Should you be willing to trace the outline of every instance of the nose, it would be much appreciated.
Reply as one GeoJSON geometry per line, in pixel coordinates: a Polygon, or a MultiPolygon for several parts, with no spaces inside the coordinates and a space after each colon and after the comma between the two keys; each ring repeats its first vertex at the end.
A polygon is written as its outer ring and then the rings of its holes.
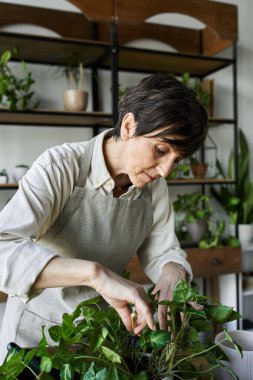
{"type": "Polygon", "coordinates": [[[169,163],[168,161],[166,162],[161,163],[157,166],[157,170],[160,176],[165,178],[166,177],[170,174],[170,172],[174,169],[175,163],[174,161],[170,161],[169,163]]]}

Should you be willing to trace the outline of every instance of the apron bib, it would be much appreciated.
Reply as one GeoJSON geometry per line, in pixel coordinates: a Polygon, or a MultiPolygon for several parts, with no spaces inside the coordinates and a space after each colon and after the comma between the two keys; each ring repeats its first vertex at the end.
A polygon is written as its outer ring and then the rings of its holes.
{"type": "MultiPolygon", "coordinates": [[[[92,139],[89,143],[82,159],[79,178],[69,200],[54,224],[36,244],[40,245],[52,250],[62,257],[97,261],[117,273],[121,274],[146,237],[152,225],[152,210],[150,194],[147,185],[143,190],[139,199],[133,200],[107,197],[92,189],[88,189],[85,185],[90,167],[95,139],[92,139]]],[[[92,288],[81,286],[80,287],[58,288],[45,289],[40,295],[25,304],[16,297],[9,297],[6,309],[5,322],[8,318],[13,328],[6,326],[6,332],[16,328],[16,335],[14,340],[13,332],[5,340],[6,345],[11,339],[23,347],[36,346],[41,338],[41,326],[45,324],[47,328],[52,325],[61,323],[63,313],[71,313],[80,302],[98,295],[92,288]]]]}

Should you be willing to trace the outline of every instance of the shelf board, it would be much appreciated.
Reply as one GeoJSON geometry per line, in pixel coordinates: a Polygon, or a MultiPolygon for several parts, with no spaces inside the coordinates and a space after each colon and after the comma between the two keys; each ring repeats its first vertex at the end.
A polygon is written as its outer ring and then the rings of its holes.
{"type": "Polygon", "coordinates": [[[253,296],[253,287],[251,286],[252,287],[247,287],[243,288],[242,292],[243,296],[253,296]]]}
{"type": "Polygon", "coordinates": [[[28,62],[42,64],[40,63],[59,65],[65,65],[66,59],[69,53],[79,50],[85,67],[90,67],[103,57],[109,50],[109,44],[107,43],[85,40],[68,38],[54,37],[49,37],[7,32],[0,32],[0,53],[10,48],[18,47],[20,53],[13,58],[13,60],[18,60],[21,58],[28,62]]]}
{"type": "Polygon", "coordinates": [[[167,180],[167,184],[170,185],[194,185],[207,184],[211,185],[220,184],[234,184],[236,183],[235,180],[228,178],[224,179],[214,178],[187,178],[185,179],[179,179],[167,180]]]}
{"type": "MultiPolygon", "coordinates": [[[[81,53],[84,66],[89,67],[95,66],[99,68],[110,69],[111,65],[110,44],[106,42],[67,38],[36,36],[17,33],[4,32],[0,32],[0,53],[5,50],[14,47],[18,47],[20,51],[19,55],[14,57],[16,60],[21,58],[28,62],[35,63],[53,64],[64,65],[68,54],[77,50],[81,53]]],[[[195,55],[136,48],[130,47],[118,46],[118,66],[119,70],[124,71],[147,72],[147,73],[158,72],[163,72],[178,75],[188,72],[193,76],[203,77],[230,65],[234,63],[232,59],[212,57],[200,55],[195,55]]]]}
{"type": "Polygon", "coordinates": [[[235,124],[236,121],[234,119],[230,118],[221,118],[211,117],[213,118],[209,118],[208,121],[210,127],[217,127],[223,124],[235,124]]]}
{"type": "MultiPolygon", "coordinates": [[[[119,57],[118,62],[119,70],[124,71],[147,72],[147,73],[156,72],[164,72],[169,74],[180,75],[188,71],[192,76],[202,77],[222,69],[234,63],[232,59],[219,58],[200,55],[194,55],[170,52],[133,48],[120,46],[119,49],[119,57]]],[[[108,58],[105,62],[105,67],[110,68],[110,61],[108,58]]]]}
{"type": "Polygon", "coordinates": [[[13,190],[11,189],[16,190],[18,188],[18,184],[14,183],[8,183],[4,184],[0,184],[0,189],[3,190],[13,190]]]}
{"type": "Polygon", "coordinates": [[[56,126],[62,127],[66,126],[81,127],[93,127],[91,126],[112,127],[112,114],[108,113],[100,112],[70,112],[62,110],[45,110],[41,109],[12,112],[4,109],[0,109],[0,124],[17,125],[56,126]]]}

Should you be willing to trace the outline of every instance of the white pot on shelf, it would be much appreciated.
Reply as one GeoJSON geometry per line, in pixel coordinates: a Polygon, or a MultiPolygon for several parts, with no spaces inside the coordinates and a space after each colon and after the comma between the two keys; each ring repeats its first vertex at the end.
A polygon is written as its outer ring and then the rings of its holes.
{"type": "Polygon", "coordinates": [[[64,106],[65,110],[73,112],[85,111],[87,107],[88,99],[88,92],[81,90],[71,89],[64,91],[64,106]]]}
{"type": "MultiPolygon", "coordinates": [[[[231,342],[227,341],[229,340],[222,341],[225,337],[224,331],[220,333],[216,336],[215,341],[225,353],[228,357],[230,361],[224,361],[224,364],[233,370],[237,375],[239,379],[244,380],[252,380],[253,356],[253,332],[239,330],[231,331],[229,333],[234,340],[242,348],[243,354],[243,359],[240,355],[235,349],[231,342]]],[[[225,380],[235,379],[224,368],[220,367],[215,372],[215,378],[225,380]]]]}
{"type": "MultiPolygon", "coordinates": [[[[238,227],[238,237],[242,245],[246,245],[251,243],[253,238],[253,224],[239,224],[238,227]]],[[[234,224],[230,224],[229,227],[229,233],[233,236],[235,236],[235,226],[234,224]]]]}
{"type": "Polygon", "coordinates": [[[7,176],[3,175],[0,175],[0,184],[6,184],[7,182],[7,176]]]}
{"type": "Polygon", "coordinates": [[[14,169],[12,174],[14,182],[17,183],[21,180],[28,170],[30,168],[27,166],[16,166],[14,169]]]}

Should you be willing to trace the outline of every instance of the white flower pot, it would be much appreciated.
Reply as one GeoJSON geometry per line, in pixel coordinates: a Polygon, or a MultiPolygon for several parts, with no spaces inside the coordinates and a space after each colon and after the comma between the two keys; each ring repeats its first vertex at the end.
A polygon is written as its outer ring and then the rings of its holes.
{"type": "Polygon", "coordinates": [[[201,240],[205,233],[207,229],[207,222],[203,219],[197,219],[195,222],[191,223],[186,223],[187,230],[190,236],[193,241],[198,242],[201,240]]]}
{"type": "Polygon", "coordinates": [[[81,111],[85,111],[87,107],[88,97],[88,92],[80,90],[69,89],[71,90],[66,90],[64,93],[64,106],[65,110],[75,112],[81,111]]]}
{"type": "MultiPolygon", "coordinates": [[[[239,224],[238,227],[238,231],[239,239],[242,245],[246,245],[252,242],[253,236],[253,224],[239,224]]],[[[229,231],[231,235],[235,236],[235,226],[234,224],[230,224],[229,227],[229,231]]]]}
{"type": "MultiPolygon", "coordinates": [[[[253,358],[253,332],[251,332],[240,330],[233,331],[228,332],[234,340],[241,346],[243,353],[243,358],[241,358],[240,354],[236,351],[231,342],[227,341],[221,342],[224,338],[225,335],[223,331],[217,335],[215,339],[215,343],[217,343],[226,354],[230,360],[230,362],[224,362],[224,364],[233,370],[241,380],[252,380],[253,358]]],[[[215,378],[225,380],[235,379],[223,368],[218,368],[215,374],[215,378]]]]}
{"type": "Polygon", "coordinates": [[[15,167],[12,174],[14,182],[17,183],[21,180],[28,170],[28,167],[15,167]]]}
{"type": "Polygon", "coordinates": [[[7,182],[7,176],[3,175],[4,176],[0,176],[0,184],[6,184],[7,182]]]}

